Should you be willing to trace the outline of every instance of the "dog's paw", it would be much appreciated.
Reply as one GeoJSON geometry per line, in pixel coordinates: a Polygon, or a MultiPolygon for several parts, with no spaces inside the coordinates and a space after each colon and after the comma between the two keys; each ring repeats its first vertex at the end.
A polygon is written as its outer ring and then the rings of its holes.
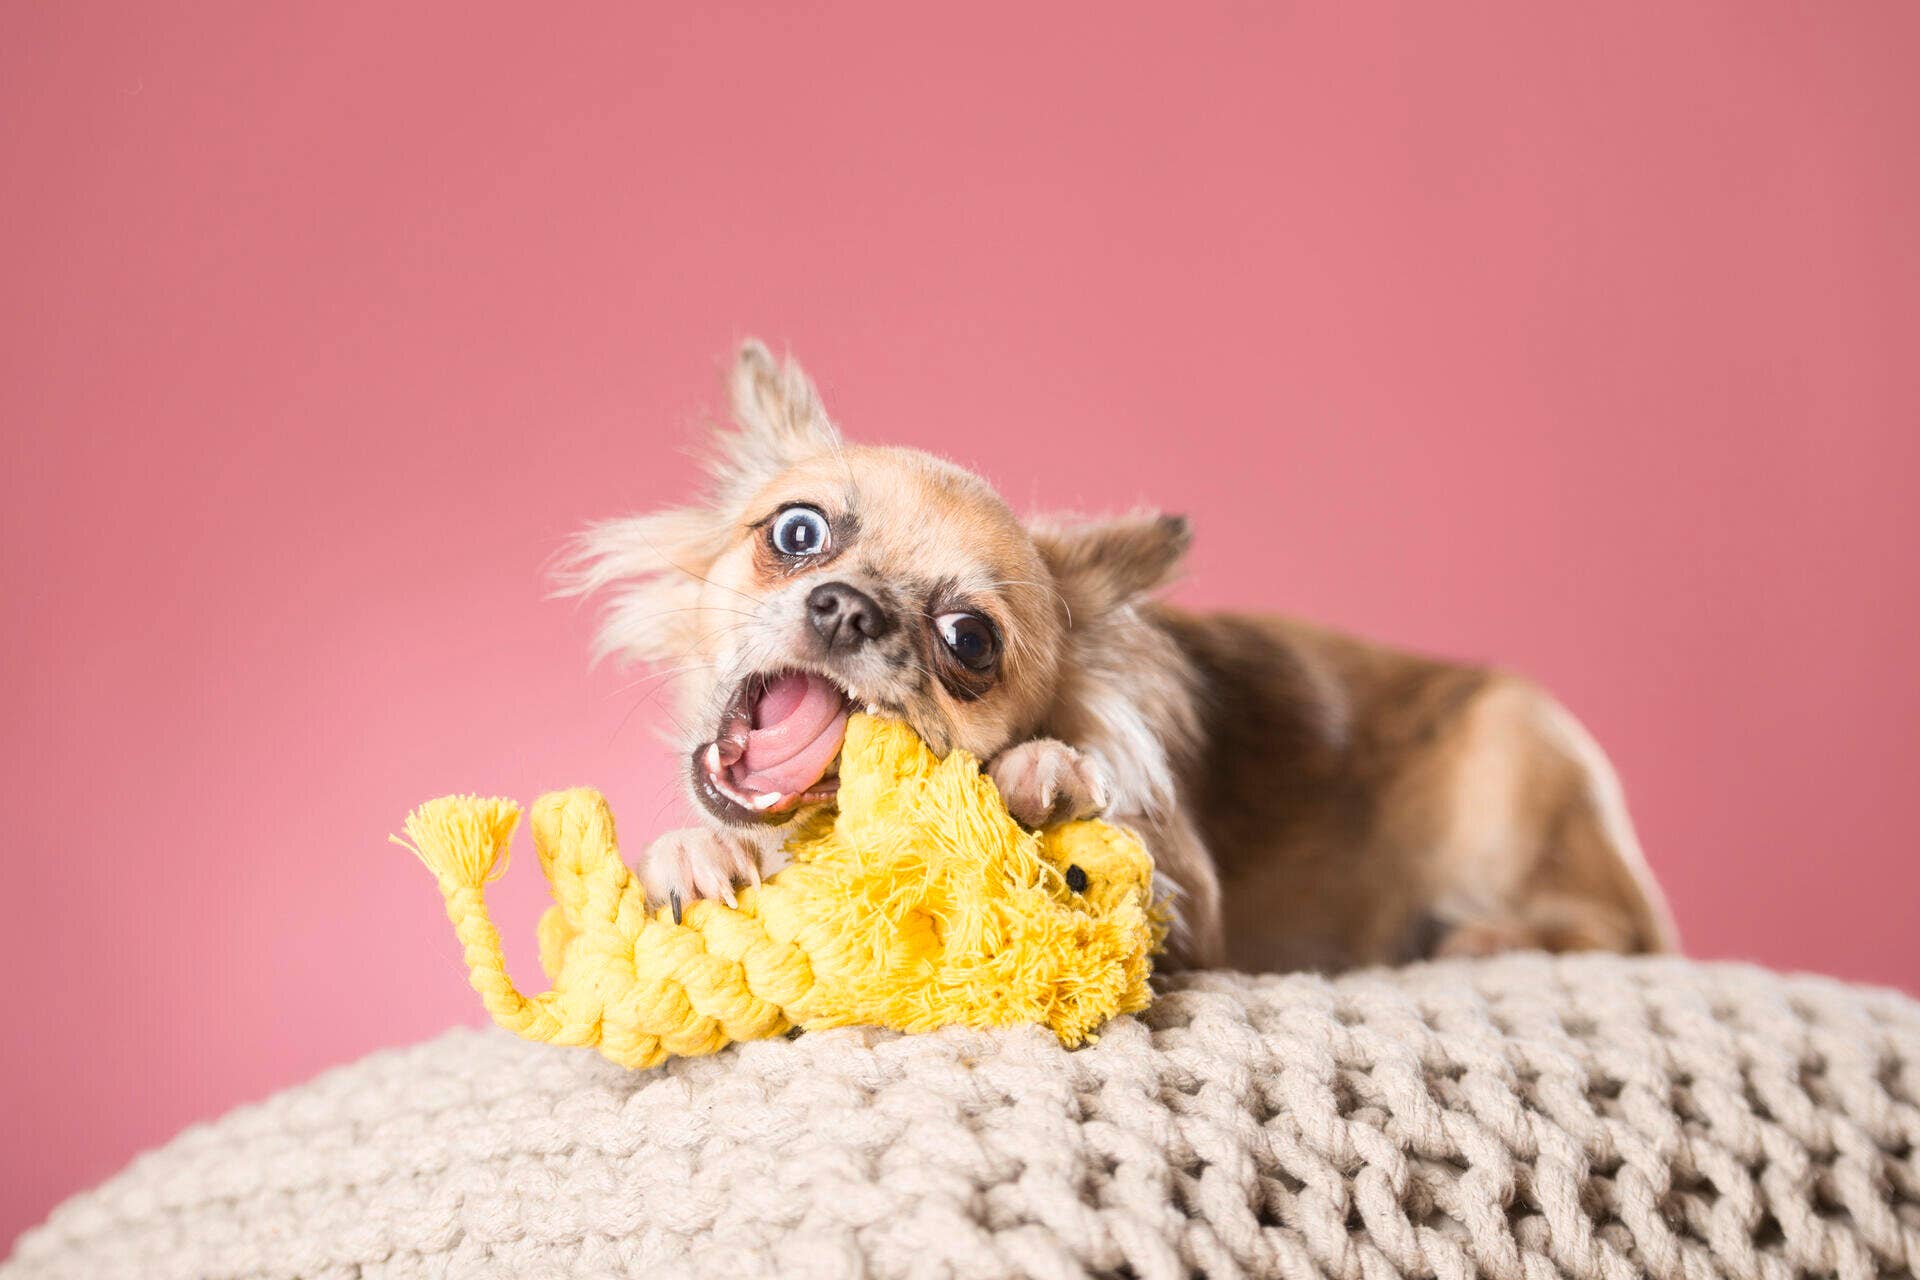
{"type": "Polygon", "coordinates": [[[1432,949],[1433,959],[1485,958],[1510,951],[1529,949],[1538,945],[1534,935],[1516,920],[1486,919],[1465,922],[1449,927],[1439,936],[1432,949]]]}
{"type": "Polygon", "coordinates": [[[1001,753],[989,764],[988,773],[1000,791],[1012,815],[1025,826],[1037,828],[1050,822],[1092,817],[1105,810],[1110,800],[1111,786],[1102,767],[1091,758],[1058,740],[1039,739],[1022,743],[1001,753]]]}
{"type": "Polygon", "coordinates": [[[761,850],[757,843],[713,828],[693,827],[664,833],[648,846],[637,870],[650,904],[671,906],[677,920],[686,904],[699,899],[716,899],[737,906],[735,886],[759,883],[762,877],[761,850]]]}

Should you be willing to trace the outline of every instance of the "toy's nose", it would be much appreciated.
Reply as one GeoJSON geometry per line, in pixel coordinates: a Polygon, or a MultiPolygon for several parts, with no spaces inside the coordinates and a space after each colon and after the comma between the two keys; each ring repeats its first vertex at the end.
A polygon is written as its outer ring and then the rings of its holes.
{"type": "Polygon", "coordinates": [[[837,581],[819,585],[809,595],[807,601],[809,620],[829,651],[853,649],[887,634],[893,628],[893,620],[871,596],[846,583],[837,581]]]}

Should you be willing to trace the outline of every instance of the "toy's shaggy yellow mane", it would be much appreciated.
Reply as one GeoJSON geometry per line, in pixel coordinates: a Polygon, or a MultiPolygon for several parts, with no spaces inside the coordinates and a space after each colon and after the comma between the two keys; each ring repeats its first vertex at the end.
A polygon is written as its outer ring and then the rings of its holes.
{"type": "Polygon", "coordinates": [[[794,863],[729,906],[709,901],[692,903],[677,924],[665,908],[648,911],[641,885],[619,857],[611,811],[598,791],[579,789],[542,796],[531,813],[535,848],[556,902],[539,924],[540,957],[552,989],[530,998],[513,987],[484,900],[484,886],[502,872],[520,810],[509,800],[454,796],[430,801],[405,819],[409,845],[436,877],[476,989],[496,1022],[530,1039],[593,1047],[620,1064],[645,1068],[668,1056],[710,1053],[733,1041],[859,1023],[919,1032],[944,1025],[1045,1024],[1068,1046],[1083,1042],[1109,1017],[1146,1007],[1151,957],[1162,933],[1150,901],[1151,865],[1137,838],[1098,821],[1071,822],[1029,834],[1010,817],[994,785],[964,751],[938,761],[904,725],[855,715],[842,752],[838,809],[804,814],[787,846],[794,863]]]}

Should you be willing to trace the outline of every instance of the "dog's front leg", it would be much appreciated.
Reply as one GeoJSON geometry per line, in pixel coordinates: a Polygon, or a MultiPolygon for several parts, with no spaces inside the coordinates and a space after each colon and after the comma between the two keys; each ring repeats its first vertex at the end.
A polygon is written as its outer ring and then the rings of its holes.
{"type": "Polygon", "coordinates": [[[1155,897],[1166,905],[1170,926],[1163,966],[1172,969],[1218,967],[1226,964],[1225,937],[1220,880],[1211,856],[1194,824],[1176,807],[1148,816],[1118,813],[1113,820],[1137,832],[1154,861],[1155,897]]]}

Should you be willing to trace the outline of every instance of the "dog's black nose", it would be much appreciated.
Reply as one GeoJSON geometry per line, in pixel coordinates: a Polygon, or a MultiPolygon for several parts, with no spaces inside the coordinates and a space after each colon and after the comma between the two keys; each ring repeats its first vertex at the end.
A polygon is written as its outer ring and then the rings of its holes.
{"type": "Polygon", "coordinates": [[[808,596],[807,606],[812,625],[830,650],[855,647],[885,635],[893,627],[893,620],[873,598],[844,582],[829,582],[816,587],[808,596]]]}

